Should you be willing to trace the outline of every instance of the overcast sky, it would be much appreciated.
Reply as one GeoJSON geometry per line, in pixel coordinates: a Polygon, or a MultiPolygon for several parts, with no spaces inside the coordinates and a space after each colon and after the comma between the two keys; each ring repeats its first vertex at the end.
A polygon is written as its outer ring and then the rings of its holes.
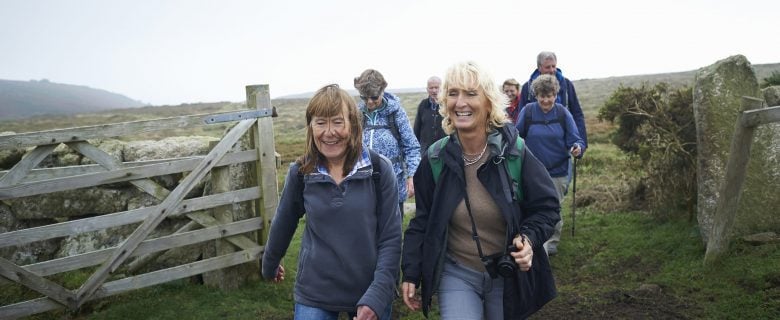
{"type": "Polygon", "coordinates": [[[135,0],[0,0],[0,79],[15,80],[48,79],[53,82],[81,85],[116,92],[152,105],[245,100],[245,84],[269,84],[272,97],[312,91],[332,82],[352,90],[352,79],[368,67],[383,72],[390,88],[423,87],[428,76],[442,74],[452,63],[471,59],[489,69],[498,83],[511,76],[524,83],[534,68],[538,51],[554,51],[558,56],[558,65],[571,80],[694,70],[735,54],[744,54],[752,64],[780,63],[780,0],[698,1],[674,0],[619,1],[423,0],[257,0],[253,1],[135,0]]]}

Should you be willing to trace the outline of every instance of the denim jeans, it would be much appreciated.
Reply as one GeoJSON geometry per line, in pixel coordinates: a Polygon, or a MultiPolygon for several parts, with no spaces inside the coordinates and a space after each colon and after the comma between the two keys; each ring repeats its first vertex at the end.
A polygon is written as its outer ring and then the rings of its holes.
{"type": "Polygon", "coordinates": [[[477,319],[494,320],[503,319],[503,285],[504,279],[500,276],[493,280],[487,272],[478,272],[457,263],[448,258],[445,263],[438,291],[441,319],[455,319],[470,320],[477,319]]]}
{"type": "MultiPolygon", "coordinates": [[[[337,320],[339,316],[339,311],[330,311],[319,308],[307,306],[299,303],[295,303],[294,310],[294,320],[337,320]]],[[[378,320],[390,320],[392,312],[392,304],[389,304],[382,315],[378,315],[378,320]]],[[[356,316],[356,313],[348,312],[348,318],[351,319],[356,316]]]]}

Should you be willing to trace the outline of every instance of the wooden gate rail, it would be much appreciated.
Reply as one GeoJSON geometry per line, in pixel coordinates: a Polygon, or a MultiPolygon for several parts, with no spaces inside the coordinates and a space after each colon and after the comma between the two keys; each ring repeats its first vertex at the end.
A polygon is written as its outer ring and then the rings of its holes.
{"type": "MultiPolygon", "coordinates": [[[[112,171],[88,173],[72,176],[27,182],[5,187],[0,187],[0,200],[50,193],[60,191],[97,186],[110,183],[129,182],[144,178],[192,171],[198,163],[202,161],[205,157],[198,157],[193,159],[181,160],[175,160],[163,163],[132,166],[124,166],[112,171]]],[[[257,150],[252,150],[244,151],[226,154],[224,158],[220,159],[216,166],[230,165],[257,159],[257,150]]]]}
{"type": "MultiPolygon", "coordinates": [[[[257,260],[262,252],[262,247],[246,250],[226,255],[199,261],[163,270],[148,273],[141,275],[108,282],[104,283],[94,296],[90,297],[88,301],[106,297],[171,281],[188,277],[206,272],[257,260]]],[[[12,319],[62,308],[62,306],[48,298],[39,298],[6,306],[0,309],[0,319],[12,319]]]]}
{"type": "Polygon", "coordinates": [[[0,248],[23,245],[39,241],[132,224],[141,223],[125,240],[115,247],[20,266],[0,257],[0,286],[9,280],[41,293],[44,297],[0,307],[0,319],[21,317],[64,307],[76,309],[90,300],[250,262],[256,262],[263,250],[268,225],[278,204],[278,193],[276,185],[276,155],[274,150],[272,121],[267,116],[273,114],[267,85],[247,86],[247,107],[256,111],[187,116],[18,134],[0,137],[0,149],[33,147],[10,171],[0,173],[0,201],[16,198],[124,182],[129,183],[161,201],[159,205],[8,232],[0,233],[0,248]],[[217,120],[231,121],[240,120],[205,156],[123,163],[86,141],[204,124],[204,120],[211,123],[217,120]],[[135,262],[125,265],[130,273],[160,253],[174,248],[217,239],[218,256],[188,264],[105,282],[128,258],[135,257],[135,262]],[[216,194],[184,200],[185,196],[208,174],[225,176],[225,169],[211,170],[241,163],[254,164],[253,187],[230,191],[228,185],[214,186],[216,194]],[[35,168],[62,143],[98,164],[56,168],[35,168]],[[98,265],[95,272],[75,291],[43,277],[98,265]],[[146,239],[165,218],[186,215],[191,221],[172,234],[152,239],[146,239]],[[233,222],[225,206],[248,201],[254,205],[254,218],[233,222]],[[169,190],[150,179],[151,177],[189,172],[173,190],[169,190]],[[248,133],[251,150],[230,152],[241,137],[248,133]],[[235,252],[229,248],[219,249],[222,242],[230,243],[241,251],[235,252]],[[251,232],[261,233],[258,241],[246,235],[251,232]],[[215,209],[213,216],[206,211],[215,209]]]}
{"type": "Polygon", "coordinates": [[[780,106],[758,109],[763,104],[763,100],[749,97],[743,97],[743,110],[736,121],[734,134],[732,139],[725,172],[725,179],[720,188],[715,211],[713,225],[707,243],[704,264],[712,265],[728,247],[731,228],[739,207],[739,203],[750,157],[750,151],[755,129],[758,125],[780,122],[780,106]]]}

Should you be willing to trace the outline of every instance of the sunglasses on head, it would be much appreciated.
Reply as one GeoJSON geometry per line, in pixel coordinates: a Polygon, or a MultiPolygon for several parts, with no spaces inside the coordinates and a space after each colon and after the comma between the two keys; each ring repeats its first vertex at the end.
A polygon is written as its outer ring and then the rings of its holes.
{"type": "Polygon", "coordinates": [[[362,96],[361,94],[360,98],[365,101],[369,100],[375,101],[380,99],[380,96],[362,96]]]}

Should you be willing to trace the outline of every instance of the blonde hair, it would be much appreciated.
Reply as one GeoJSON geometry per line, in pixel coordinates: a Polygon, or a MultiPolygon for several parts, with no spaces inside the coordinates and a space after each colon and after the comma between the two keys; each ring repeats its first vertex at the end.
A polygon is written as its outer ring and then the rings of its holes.
{"type": "Polygon", "coordinates": [[[325,159],[316,147],[314,134],[311,123],[314,117],[331,117],[343,114],[349,121],[350,128],[346,151],[346,156],[343,167],[343,171],[345,175],[350,172],[362,153],[362,117],[353,98],[344,90],[339,88],[338,84],[332,84],[321,88],[316,92],[307,105],[306,114],[306,122],[307,126],[305,150],[303,155],[296,160],[301,165],[300,172],[304,174],[313,173],[318,162],[324,163],[325,159]]]}
{"type": "MultiPolygon", "coordinates": [[[[448,92],[451,87],[457,87],[471,89],[482,89],[490,105],[489,113],[487,119],[486,130],[489,132],[495,128],[502,127],[509,121],[505,113],[505,109],[508,105],[508,98],[495,83],[492,77],[488,72],[472,61],[467,61],[456,63],[447,70],[442,88],[442,105],[446,107],[448,99],[448,92]]],[[[448,134],[454,133],[455,129],[453,124],[449,117],[447,107],[438,109],[444,119],[442,125],[444,131],[448,134]]]]}

